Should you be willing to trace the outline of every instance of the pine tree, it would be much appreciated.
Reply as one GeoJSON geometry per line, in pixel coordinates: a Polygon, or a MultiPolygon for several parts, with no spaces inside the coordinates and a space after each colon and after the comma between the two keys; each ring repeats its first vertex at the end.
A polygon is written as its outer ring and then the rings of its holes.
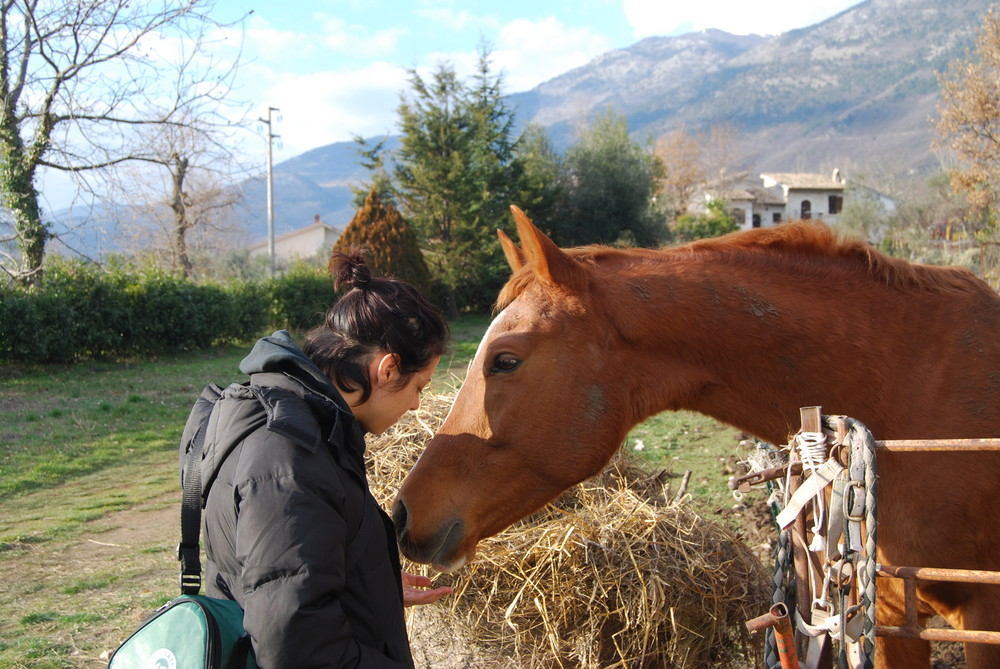
{"type": "Polygon", "coordinates": [[[484,49],[471,85],[463,84],[449,65],[443,65],[426,80],[413,69],[410,73],[411,93],[404,97],[399,109],[401,136],[395,164],[396,197],[418,232],[430,266],[447,293],[447,312],[450,318],[458,317],[460,308],[489,306],[509,272],[494,231],[510,225],[509,208],[521,172],[513,151],[513,112],[505,106],[502,94],[502,77],[490,74],[489,53],[484,49]]]}
{"type": "MultiPolygon", "coordinates": [[[[371,269],[373,276],[388,276],[407,281],[425,293],[430,289],[431,277],[417,242],[415,233],[394,205],[383,201],[377,188],[372,188],[367,195],[363,206],[359,209],[333,247],[331,253],[347,252],[354,247],[364,249],[367,263],[371,269]]],[[[329,267],[332,271],[332,254],[329,267]]]]}

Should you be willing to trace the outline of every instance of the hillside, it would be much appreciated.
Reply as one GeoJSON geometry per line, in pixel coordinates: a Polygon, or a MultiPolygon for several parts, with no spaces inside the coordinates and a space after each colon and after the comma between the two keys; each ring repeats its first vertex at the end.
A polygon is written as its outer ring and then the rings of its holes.
{"type": "Polygon", "coordinates": [[[651,37],[629,48],[610,53],[524,93],[512,95],[523,121],[544,124],[563,146],[571,142],[574,129],[607,105],[628,116],[631,131],[637,139],[660,136],[682,126],[690,132],[704,131],[716,125],[729,124],[737,130],[746,165],[757,171],[826,171],[835,166],[851,171],[863,170],[874,161],[891,160],[901,172],[935,163],[930,147],[938,91],[937,74],[972,47],[983,16],[992,3],[987,0],[959,0],[945,4],[937,0],[869,0],[818,24],[769,38],[737,37],[716,31],[673,37],[651,37]]]}

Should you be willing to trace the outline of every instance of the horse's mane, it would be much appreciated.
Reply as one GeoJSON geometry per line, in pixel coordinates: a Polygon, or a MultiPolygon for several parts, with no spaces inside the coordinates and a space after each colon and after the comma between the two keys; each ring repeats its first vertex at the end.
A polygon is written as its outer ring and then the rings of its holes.
{"type": "Polygon", "coordinates": [[[863,240],[842,234],[825,224],[816,222],[794,221],[771,228],[759,228],[717,238],[696,241],[675,249],[715,254],[725,260],[736,262],[748,255],[758,258],[758,262],[767,262],[766,257],[782,256],[795,258],[803,264],[815,269],[832,268],[842,271],[860,268],[871,278],[893,289],[936,291],[967,290],[973,287],[987,287],[963,268],[913,264],[899,258],[890,257],[863,240]]]}
{"type": "MultiPolygon", "coordinates": [[[[778,258],[792,258],[804,271],[829,272],[861,269],[872,279],[892,289],[935,291],[966,291],[973,289],[994,292],[965,269],[912,264],[904,260],[887,256],[863,240],[845,236],[823,223],[798,221],[786,223],[770,228],[759,228],[658,250],[644,249],[620,249],[597,245],[563,249],[580,264],[608,268],[651,258],[672,259],[683,262],[700,255],[711,255],[724,263],[752,263],[761,266],[773,266],[778,258]]],[[[496,307],[500,311],[526,289],[535,279],[529,269],[523,268],[512,276],[499,295],[496,307]]]]}

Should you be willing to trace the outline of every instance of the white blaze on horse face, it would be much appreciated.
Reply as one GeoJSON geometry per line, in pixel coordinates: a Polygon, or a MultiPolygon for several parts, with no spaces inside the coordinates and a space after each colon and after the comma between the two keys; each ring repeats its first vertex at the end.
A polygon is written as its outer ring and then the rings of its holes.
{"type": "MultiPolygon", "coordinates": [[[[467,377],[475,369],[482,369],[482,364],[481,357],[485,348],[486,344],[489,340],[493,331],[504,318],[506,310],[502,310],[491,323],[482,337],[475,354],[467,369],[467,377]]],[[[445,423],[449,420],[456,404],[453,402],[445,418],[445,423]]]]}

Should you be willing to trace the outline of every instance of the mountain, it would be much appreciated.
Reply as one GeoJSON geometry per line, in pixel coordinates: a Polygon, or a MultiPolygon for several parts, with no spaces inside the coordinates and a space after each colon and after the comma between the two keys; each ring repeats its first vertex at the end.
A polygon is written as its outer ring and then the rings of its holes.
{"type": "Polygon", "coordinates": [[[821,23],[772,37],[737,37],[713,30],[676,37],[652,37],[624,50],[613,51],[526,92],[510,96],[522,121],[543,124],[560,145],[570,144],[575,130],[596,112],[611,107],[627,116],[634,138],[659,137],[679,127],[695,134],[727,123],[736,130],[747,166],[757,171],[826,171],[835,165],[853,171],[890,156],[903,169],[919,168],[935,162],[930,149],[938,93],[937,74],[972,48],[990,0],[868,0],[821,23]]]}
{"type": "MultiPolygon", "coordinates": [[[[507,96],[519,124],[536,123],[547,128],[557,147],[567,148],[590,117],[609,108],[627,117],[633,138],[642,141],[682,128],[697,134],[725,124],[736,130],[741,166],[755,172],[828,171],[837,166],[848,176],[870,170],[900,175],[937,165],[931,146],[938,94],[937,75],[972,48],[991,0],[868,0],[821,23],[775,36],[738,36],[715,30],[670,37],[650,37],[627,48],[608,52],[531,90],[507,96]]],[[[350,184],[367,179],[351,142],[340,142],[315,149],[275,166],[275,219],[277,233],[307,225],[317,213],[334,226],[345,226],[352,215],[350,184]]],[[[266,236],[266,201],[263,180],[247,184],[252,240],[266,236]]]]}

